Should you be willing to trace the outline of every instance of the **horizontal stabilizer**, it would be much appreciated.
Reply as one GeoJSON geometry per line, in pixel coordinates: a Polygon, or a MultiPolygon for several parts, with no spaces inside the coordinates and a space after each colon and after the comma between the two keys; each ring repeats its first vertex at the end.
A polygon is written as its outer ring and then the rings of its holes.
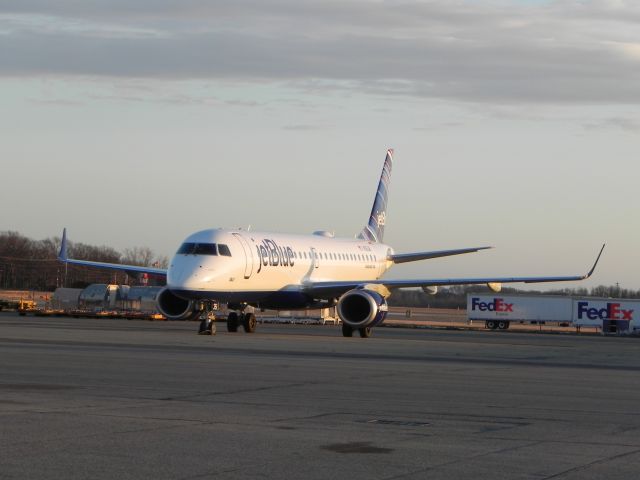
{"type": "Polygon", "coordinates": [[[476,252],[482,250],[494,248],[490,246],[483,247],[478,247],[461,249],[445,250],[425,252],[419,252],[390,255],[387,259],[397,264],[417,261],[463,254],[476,252]]]}

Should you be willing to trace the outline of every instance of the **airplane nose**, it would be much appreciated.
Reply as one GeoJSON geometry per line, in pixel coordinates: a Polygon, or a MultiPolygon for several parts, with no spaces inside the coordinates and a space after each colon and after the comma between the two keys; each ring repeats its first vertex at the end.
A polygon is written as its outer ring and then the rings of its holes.
{"type": "Polygon", "coordinates": [[[194,288],[199,284],[201,284],[204,271],[200,265],[187,266],[178,264],[170,268],[167,274],[167,285],[172,288],[181,288],[185,289],[194,288]]]}

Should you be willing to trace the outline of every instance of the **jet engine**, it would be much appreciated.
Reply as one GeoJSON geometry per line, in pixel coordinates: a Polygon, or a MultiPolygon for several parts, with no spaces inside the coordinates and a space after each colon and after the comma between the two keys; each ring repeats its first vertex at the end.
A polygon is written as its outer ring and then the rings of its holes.
{"type": "Polygon", "coordinates": [[[167,318],[171,320],[184,320],[196,318],[200,313],[196,308],[194,301],[190,300],[186,300],[177,296],[165,287],[158,295],[156,301],[158,310],[167,318]]]}
{"type": "Polygon", "coordinates": [[[436,286],[423,286],[422,289],[426,294],[431,295],[436,295],[438,291],[438,287],[436,286]]]}
{"type": "Polygon", "coordinates": [[[355,329],[361,329],[367,327],[373,327],[382,323],[387,315],[388,307],[385,298],[378,293],[370,290],[358,289],[353,289],[342,295],[337,305],[337,313],[343,323],[355,329]]]}

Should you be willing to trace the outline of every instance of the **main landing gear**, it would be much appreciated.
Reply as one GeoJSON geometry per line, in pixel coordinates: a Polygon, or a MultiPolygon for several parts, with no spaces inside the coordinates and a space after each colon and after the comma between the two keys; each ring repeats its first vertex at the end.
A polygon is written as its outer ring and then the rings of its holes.
{"type": "Polygon", "coordinates": [[[252,312],[247,312],[245,313],[243,309],[240,313],[234,312],[230,312],[227,319],[227,328],[228,332],[237,332],[239,326],[242,325],[246,333],[254,333],[256,329],[257,325],[257,320],[255,314],[252,312]]]}
{"type": "MultiPolygon", "coordinates": [[[[369,338],[372,334],[372,327],[365,327],[363,328],[359,328],[357,329],[359,333],[361,338],[369,338]]],[[[343,322],[342,325],[342,333],[344,337],[352,337],[354,329],[348,325],[343,322]]]]}

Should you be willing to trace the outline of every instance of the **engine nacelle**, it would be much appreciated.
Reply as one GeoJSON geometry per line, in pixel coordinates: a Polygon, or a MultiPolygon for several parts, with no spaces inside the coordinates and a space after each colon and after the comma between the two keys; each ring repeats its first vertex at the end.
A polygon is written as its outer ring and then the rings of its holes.
{"type": "Polygon", "coordinates": [[[436,295],[438,291],[438,287],[436,286],[423,286],[422,289],[426,294],[431,295],[436,295]]]}
{"type": "Polygon", "coordinates": [[[194,301],[190,300],[186,300],[177,296],[166,287],[157,295],[156,304],[158,309],[162,315],[171,320],[184,320],[196,318],[200,313],[196,308],[194,301]]]}
{"type": "Polygon", "coordinates": [[[337,311],[338,315],[343,322],[355,329],[367,327],[372,327],[381,324],[384,320],[388,312],[388,307],[385,298],[378,293],[370,290],[354,289],[345,293],[339,300],[337,307],[337,311]]]}

